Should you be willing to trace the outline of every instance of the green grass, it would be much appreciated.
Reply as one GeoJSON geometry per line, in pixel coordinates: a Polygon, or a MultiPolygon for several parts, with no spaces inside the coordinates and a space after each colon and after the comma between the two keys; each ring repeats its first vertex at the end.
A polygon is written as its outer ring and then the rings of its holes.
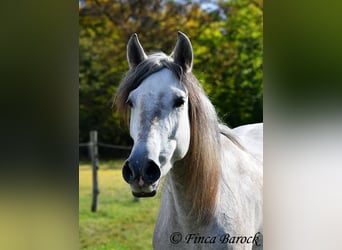
{"type": "Polygon", "coordinates": [[[160,204],[160,194],[152,198],[142,199],[138,202],[134,202],[129,186],[122,178],[121,173],[121,168],[123,161],[100,162],[100,168],[98,172],[98,177],[100,193],[98,197],[98,211],[94,213],[90,211],[92,194],[92,173],[90,164],[81,164],[79,170],[79,220],[80,242],[81,249],[98,250],[152,249],[152,236],[160,204]]]}

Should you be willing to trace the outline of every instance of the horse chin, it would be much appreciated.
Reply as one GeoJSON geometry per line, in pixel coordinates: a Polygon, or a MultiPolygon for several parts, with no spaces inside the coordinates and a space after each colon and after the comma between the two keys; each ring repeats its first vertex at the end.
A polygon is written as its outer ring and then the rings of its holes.
{"type": "Polygon", "coordinates": [[[133,196],[140,198],[148,197],[152,197],[156,195],[159,185],[159,179],[158,181],[152,184],[148,184],[142,187],[139,187],[135,185],[131,185],[131,189],[133,196]]]}
{"type": "Polygon", "coordinates": [[[157,191],[155,190],[151,191],[153,192],[134,192],[132,191],[133,196],[140,198],[152,197],[156,195],[157,191]]]}

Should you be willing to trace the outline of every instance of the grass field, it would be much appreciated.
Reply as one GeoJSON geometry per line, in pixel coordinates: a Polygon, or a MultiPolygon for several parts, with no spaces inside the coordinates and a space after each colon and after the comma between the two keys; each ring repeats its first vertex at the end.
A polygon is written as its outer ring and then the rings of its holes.
{"type": "Polygon", "coordinates": [[[122,179],[121,172],[122,161],[110,161],[112,162],[100,163],[100,168],[98,172],[98,177],[100,193],[98,197],[99,201],[98,206],[98,211],[94,213],[90,211],[92,194],[92,173],[90,164],[80,164],[79,173],[79,221],[80,245],[81,249],[101,250],[152,249],[152,235],[160,204],[160,194],[155,197],[146,199],[142,199],[138,202],[134,202],[128,184],[122,179]]]}

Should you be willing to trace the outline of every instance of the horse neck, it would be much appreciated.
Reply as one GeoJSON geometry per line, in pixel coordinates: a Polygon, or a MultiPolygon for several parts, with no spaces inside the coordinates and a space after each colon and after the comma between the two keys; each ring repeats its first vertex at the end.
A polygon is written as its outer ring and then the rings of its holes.
{"type": "Polygon", "coordinates": [[[187,167],[184,160],[176,162],[170,171],[165,180],[163,197],[168,204],[169,208],[168,209],[169,213],[171,213],[171,218],[175,219],[175,223],[184,227],[187,227],[187,224],[192,226],[194,219],[189,217],[189,215],[191,208],[191,204],[188,198],[187,198],[185,190],[187,190],[187,182],[186,177],[187,171],[187,167]]]}
{"type": "MultiPolygon", "coordinates": [[[[183,159],[183,160],[176,162],[166,177],[163,193],[163,197],[165,203],[168,207],[167,212],[169,218],[173,218],[173,223],[175,223],[175,227],[179,226],[184,230],[193,230],[205,226],[202,221],[198,221],[198,218],[196,214],[191,214],[191,210],[193,205],[193,201],[189,197],[186,191],[189,188],[187,176],[189,163],[183,159]]],[[[218,185],[220,183],[215,183],[218,185]]]]}

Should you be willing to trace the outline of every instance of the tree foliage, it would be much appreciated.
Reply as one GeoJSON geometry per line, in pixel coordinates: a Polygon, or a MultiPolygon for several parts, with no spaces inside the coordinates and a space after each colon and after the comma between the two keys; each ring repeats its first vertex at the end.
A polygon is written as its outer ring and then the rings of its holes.
{"type": "Polygon", "coordinates": [[[181,30],[189,36],[192,42],[195,56],[194,73],[199,79],[218,111],[222,121],[233,127],[242,124],[262,121],[262,0],[251,1],[243,0],[235,0],[215,2],[216,8],[208,12],[199,2],[185,1],[141,0],[86,0],[80,2],[79,9],[80,16],[79,21],[80,28],[79,41],[80,117],[80,141],[87,141],[89,130],[95,129],[99,131],[100,140],[117,144],[131,144],[126,128],[121,124],[117,114],[111,108],[111,99],[118,85],[128,68],[126,57],[126,44],[131,34],[137,32],[146,52],[152,52],[158,50],[170,53],[174,46],[177,38],[177,31],[181,30]]]}

